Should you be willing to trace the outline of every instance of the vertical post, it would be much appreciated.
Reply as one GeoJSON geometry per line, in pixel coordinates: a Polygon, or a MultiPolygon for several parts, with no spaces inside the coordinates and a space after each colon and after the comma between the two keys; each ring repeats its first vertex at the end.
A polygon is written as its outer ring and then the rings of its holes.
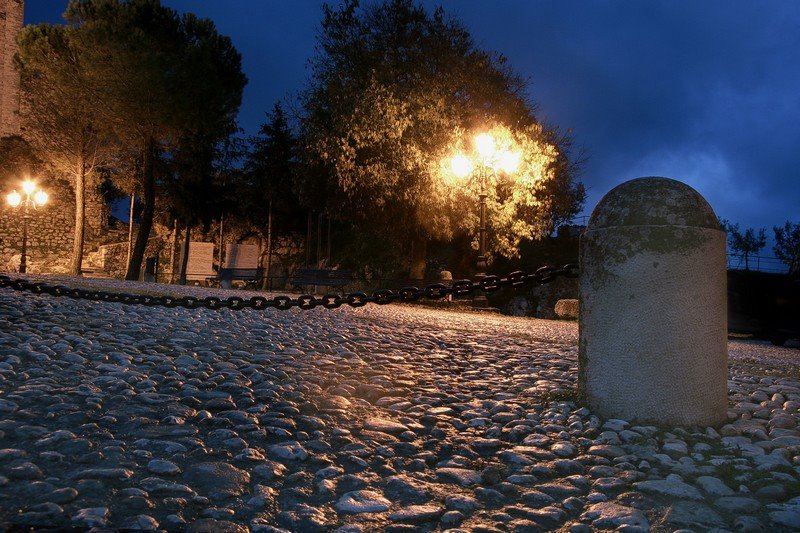
{"type": "Polygon", "coordinates": [[[331,218],[329,214],[327,217],[327,241],[326,260],[326,264],[330,267],[331,261],[331,218]]]}
{"type": "Polygon", "coordinates": [[[270,279],[272,252],[272,201],[270,199],[268,209],[267,253],[266,270],[264,274],[264,280],[262,283],[262,289],[266,288],[267,290],[271,290],[271,277],[270,279]]]}
{"type": "Polygon", "coordinates": [[[221,269],[223,266],[224,242],[223,226],[224,224],[224,213],[221,213],[220,218],[219,240],[220,244],[219,259],[219,268],[221,269]]]}
{"type": "Polygon", "coordinates": [[[177,244],[177,240],[178,226],[177,219],[174,219],[173,226],[171,247],[170,260],[170,278],[169,283],[174,285],[175,279],[175,253],[177,244]]]}
{"type": "Polygon", "coordinates": [[[310,243],[311,239],[312,227],[312,212],[310,208],[308,212],[307,225],[306,252],[305,266],[310,266],[310,255],[311,253],[310,248],[311,244],[310,243]]]}
{"type": "Polygon", "coordinates": [[[128,243],[126,259],[126,271],[130,264],[133,242],[133,227],[134,215],[135,197],[135,193],[131,193],[131,197],[129,213],[128,243]]]}
{"type": "MultiPolygon", "coordinates": [[[[479,253],[477,261],[477,270],[476,277],[479,281],[485,277],[488,267],[486,257],[486,225],[485,216],[487,195],[485,173],[486,166],[483,160],[481,164],[479,183],[480,188],[479,195],[479,253]]],[[[476,308],[488,308],[488,300],[483,291],[479,291],[474,294],[472,305],[476,308]]]]}
{"type": "Polygon", "coordinates": [[[477,265],[478,273],[479,278],[485,277],[488,267],[486,259],[486,249],[485,238],[486,234],[485,219],[486,202],[487,194],[483,191],[480,195],[479,210],[480,219],[479,236],[479,253],[477,265]]]}
{"type": "Polygon", "coordinates": [[[712,426],[725,421],[727,404],[727,309],[725,237],[713,210],[702,196],[689,186],[671,179],[653,177],[631,180],[613,189],[598,204],[580,241],[580,285],[578,386],[579,400],[600,416],[656,424],[712,426]]]}
{"type": "Polygon", "coordinates": [[[316,254],[317,266],[320,267],[322,266],[321,248],[322,230],[322,220],[323,214],[319,212],[317,223],[317,247],[316,254]]]}
{"type": "Polygon", "coordinates": [[[28,223],[29,217],[27,200],[23,208],[23,232],[19,273],[26,273],[27,269],[27,243],[28,223]]]}

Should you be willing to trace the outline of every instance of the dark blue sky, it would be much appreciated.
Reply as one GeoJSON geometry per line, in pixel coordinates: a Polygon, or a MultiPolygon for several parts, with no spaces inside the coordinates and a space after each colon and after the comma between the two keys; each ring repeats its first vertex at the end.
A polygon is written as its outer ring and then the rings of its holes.
{"type": "MultiPolygon", "coordinates": [[[[445,12],[463,21],[481,47],[505,54],[516,71],[530,80],[530,97],[538,104],[540,119],[572,131],[576,145],[589,155],[581,177],[588,189],[587,215],[607,190],[626,180],[647,175],[669,176],[687,182],[705,196],[720,216],[748,226],[771,228],[788,220],[800,223],[800,2],[774,2],[747,0],[577,2],[513,0],[445,0],[440,2],[424,1],[427,6],[443,5],[445,12]]],[[[162,0],[166,5],[213,19],[221,33],[229,35],[242,55],[248,80],[239,122],[249,135],[254,133],[275,101],[293,97],[308,79],[307,60],[313,55],[322,2],[311,0],[230,0],[224,1],[162,0]]],[[[26,0],[26,22],[58,21],[67,0],[26,0]]]]}

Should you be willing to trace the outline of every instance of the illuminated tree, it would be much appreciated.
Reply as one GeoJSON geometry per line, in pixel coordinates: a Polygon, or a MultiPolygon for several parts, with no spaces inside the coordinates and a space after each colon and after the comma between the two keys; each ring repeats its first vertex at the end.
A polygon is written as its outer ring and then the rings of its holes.
{"type": "MultiPolygon", "coordinates": [[[[159,0],[71,0],[64,17],[79,31],[91,54],[84,66],[89,85],[97,94],[104,123],[137,159],[136,187],[142,196],[143,208],[126,279],[137,279],[152,226],[156,199],[156,162],[159,154],[180,148],[187,152],[206,153],[235,129],[234,120],[239,107],[243,88],[247,81],[241,70],[241,58],[228,37],[219,35],[212,22],[189,14],[180,16],[172,9],[162,6],[159,0]]],[[[200,166],[207,167],[207,157],[196,159],[200,166]]]]}
{"type": "Polygon", "coordinates": [[[21,86],[24,103],[21,107],[25,124],[25,137],[55,174],[66,178],[71,183],[75,197],[75,218],[73,248],[69,270],[72,275],[81,275],[85,231],[85,198],[87,186],[97,187],[96,170],[111,159],[111,144],[109,134],[100,127],[102,121],[98,112],[98,102],[87,77],[86,70],[88,51],[79,31],[75,27],[42,24],[26,27],[20,32],[17,63],[21,76],[21,86]]]}
{"type": "Polygon", "coordinates": [[[526,83],[507,67],[504,57],[479,50],[464,27],[438,9],[431,13],[409,0],[391,0],[363,7],[353,0],[336,9],[325,6],[317,56],[312,60],[312,80],[302,99],[301,130],[305,168],[304,197],[308,204],[327,210],[357,226],[381,229],[396,244],[411,252],[411,278],[423,278],[427,243],[434,239],[448,239],[460,231],[475,231],[474,198],[467,205],[465,191],[446,186],[441,161],[450,159],[454,148],[479,131],[498,127],[523,148],[531,176],[534,159],[545,165],[538,174],[544,182],[529,183],[529,195],[518,193],[511,183],[501,180],[491,194],[495,202],[490,210],[490,227],[499,230],[492,246],[498,253],[513,254],[519,239],[541,236],[559,213],[568,218],[577,211],[583,199],[583,189],[572,181],[571,170],[556,135],[539,125],[525,96],[526,83]],[[569,205],[555,206],[555,200],[569,205]]]}

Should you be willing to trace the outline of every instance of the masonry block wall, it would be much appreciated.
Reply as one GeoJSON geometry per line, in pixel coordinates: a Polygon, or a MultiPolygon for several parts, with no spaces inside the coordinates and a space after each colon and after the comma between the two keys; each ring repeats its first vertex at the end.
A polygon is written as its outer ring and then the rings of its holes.
{"type": "Polygon", "coordinates": [[[0,136],[6,136],[20,133],[20,116],[19,76],[14,66],[14,56],[17,50],[16,41],[16,35],[23,26],[24,0],[0,0],[0,136]]]}
{"type": "MultiPolygon", "coordinates": [[[[48,203],[36,209],[29,209],[30,218],[28,226],[28,273],[65,273],[68,269],[73,245],[75,221],[75,211],[74,194],[70,185],[62,181],[51,181],[40,183],[49,196],[48,203]]],[[[18,269],[22,239],[23,215],[22,207],[11,208],[2,197],[0,207],[0,271],[13,271],[18,269]]],[[[87,199],[84,256],[96,249],[98,243],[107,241],[108,216],[109,210],[96,187],[86,192],[87,199]]]]}
{"type": "MultiPolygon", "coordinates": [[[[73,192],[67,184],[58,182],[42,184],[49,194],[49,203],[36,209],[29,209],[30,218],[28,224],[28,273],[50,272],[67,272],[73,239],[75,210],[73,192]]],[[[22,206],[13,209],[4,200],[0,208],[0,270],[13,271],[18,270],[22,238],[23,216],[22,206]]]]}

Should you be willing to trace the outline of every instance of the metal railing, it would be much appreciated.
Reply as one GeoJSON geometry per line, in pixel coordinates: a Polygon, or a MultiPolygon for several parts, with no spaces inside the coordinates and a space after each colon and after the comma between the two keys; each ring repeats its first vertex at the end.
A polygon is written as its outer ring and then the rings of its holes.
{"type": "Polygon", "coordinates": [[[788,265],[775,257],[763,256],[749,256],[746,262],[742,255],[738,254],[728,254],[727,259],[727,266],[728,270],[746,270],[769,273],[788,273],[788,265]]]}

